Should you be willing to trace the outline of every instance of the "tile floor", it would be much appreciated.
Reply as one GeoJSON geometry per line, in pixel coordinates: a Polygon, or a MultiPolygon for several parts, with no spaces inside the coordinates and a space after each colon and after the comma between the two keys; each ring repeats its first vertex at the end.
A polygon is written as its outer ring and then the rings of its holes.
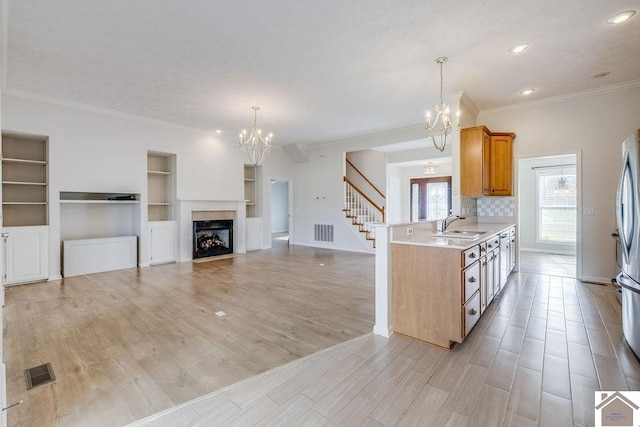
{"type": "Polygon", "coordinates": [[[572,278],[576,278],[576,257],[569,255],[563,255],[543,253],[527,251],[520,251],[519,257],[520,264],[519,271],[529,273],[546,274],[572,278]]]}

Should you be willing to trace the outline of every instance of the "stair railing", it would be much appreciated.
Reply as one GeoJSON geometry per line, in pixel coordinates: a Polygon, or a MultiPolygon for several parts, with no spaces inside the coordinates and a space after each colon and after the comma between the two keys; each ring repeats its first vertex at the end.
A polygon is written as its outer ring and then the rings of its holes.
{"type": "Polygon", "coordinates": [[[360,224],[371,223],[384,223],[385,219],[385,207],[377,204],[361,190],[356,186],[344,175],[343,179],[345,186],[345,205],[344,209],[348,217],[354,218],[354,223],[360,224]]]}

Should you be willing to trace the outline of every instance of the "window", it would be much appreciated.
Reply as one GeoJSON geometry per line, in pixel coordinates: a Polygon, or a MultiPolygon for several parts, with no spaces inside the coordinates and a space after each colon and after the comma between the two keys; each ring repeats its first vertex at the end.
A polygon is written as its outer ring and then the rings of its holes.
{"type": "Polygon", "coordinates": [[[411,179],[411,216],[410,220],[414,222],[422,220],[426,220],[430,221],[439,219],[443,219],[449,215],[451,208],[451,177],[441,177],[437,178],[419,178],[411,179]]]}
{"type": "Polygon", "coordinates": [[[575,167],[559,167],[555,168],[549,168],[537,171],[538,219],[538,241],[550,243],[576,243],[576,237],[577,200],[576,193],[576,176],[575,167]]]}

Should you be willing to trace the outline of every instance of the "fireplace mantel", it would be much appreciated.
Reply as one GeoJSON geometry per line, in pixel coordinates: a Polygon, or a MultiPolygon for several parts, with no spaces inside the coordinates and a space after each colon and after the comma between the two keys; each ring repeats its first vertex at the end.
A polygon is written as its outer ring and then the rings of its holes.
{"type": "Polygon", "coordinates": [[[179,251],[178,258],[180,262],[192,261],[193,233],[192,225],[194,213],[225,211],[233,214],[234,225],[233,229],[234,241],[234,253],[246,253],[246,200],[185,200],[181,199],[177,201],[178,206],[179,240],[179,251]]]}

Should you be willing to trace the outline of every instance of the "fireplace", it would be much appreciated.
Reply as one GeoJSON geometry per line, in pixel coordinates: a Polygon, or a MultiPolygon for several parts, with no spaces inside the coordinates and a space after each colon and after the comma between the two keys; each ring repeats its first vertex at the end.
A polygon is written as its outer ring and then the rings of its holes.
{"type": "Polygon", "coordinates": [[[214,256],[233,253],[233,220],[200,220],[198,221],[193,221],[193,259],[214,256]]]}

